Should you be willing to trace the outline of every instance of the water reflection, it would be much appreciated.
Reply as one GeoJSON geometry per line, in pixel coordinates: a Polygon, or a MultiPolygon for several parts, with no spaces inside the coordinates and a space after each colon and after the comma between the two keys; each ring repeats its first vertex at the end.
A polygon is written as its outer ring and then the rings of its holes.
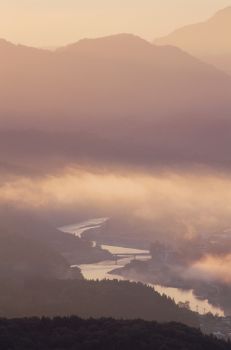
{"type": "MultiPolygon", "coordinates": [[[[201,314],[209,312],[223,316],[224,314],[222,310],[213,306],[206,300],[200,300],[195,297],[192,290],[187,290],[187,291],[175,288],[164,287],[159,285],[147,284],[151,286],[158,292],[162,295],[164,294],[174,299],[176,303],[190,301],[190,307],[193,311],[197,311],[201,313],[201,314]]],[[[112,280],[114,279],[123,280],[125,279],[121,276],[109,274],[111,271],[117,267],[123,267],[130,262],[132,258],[124,258],[118,260],[116,267],[114,261],[106,261],[94,264],[87,264],[79,265],[83,274],[84,278],[91,280],[100,280],[107,279],[112,280]]],[[[113,247],[113,250],[116,254],[116,248],[118,249],[118,252],[121,252],[121,247],[117,247],[113,247]]]]}
{"type": "MultiPolygon", "coordinates": [[[[114,261],[105,261],[93,264],[87,264],[79,265],[80,268],[84,277],[89,280],[98,280],[109,279],[111,280],[116,279],[121,280],[125,279],[121,276],[109,274],[112,270],[116,268],[123,267],[134,259],[133,255],[137,255],[137,260],[145,260],[150,259],[149,251],[145,250],[121,247],[119,246],[102,245],[102,248],[107,250],[113,254],[125,254],[131,254],[131,256],[120,258],[118,257],[116,266],[114,261]],[[143,256],[139,256],[139,254],[143,254],[143,256]]],[[[176,303],[190,301],[190,306],[193,311],[197,311],[203,314],[209,312],[223,316],[224,312],[220,309],[213,306],[209,304],[208,300],[201,300],[195,297],[192,290],[183,290],[179,289],[160,286],[147,283],[148,285],[153,287],[158,292],[161,294],[164,294],[174,299],[176,303]]],[[[81,237],[83,233],[87,230],[91,228],[101,227],[102,224],[108,220],[108,218],[96,218],[79,223],[62,227],[58,229],[64,232],[77,235],[77,236],[81,237]]]]}
{"type": "Polygon", "coordinates": [[[102,224],[108,220],[109,218],[107,217],[103,217],[105,218],[97,218],[84,221],[79,223],[64,226],[57,228],[62,232],[71,234],[81,237],[84,232],[92,228],[100,228],[102,224]]]}

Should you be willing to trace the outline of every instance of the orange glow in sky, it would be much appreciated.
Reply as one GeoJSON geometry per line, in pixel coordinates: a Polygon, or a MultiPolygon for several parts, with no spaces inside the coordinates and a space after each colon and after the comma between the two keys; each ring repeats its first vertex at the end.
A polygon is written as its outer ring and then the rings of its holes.
{"type": "Polygon", "coordinates": [[[187,0],[187,7],[185,0],[125,0],[121,1],[117,0],[98,0],[98,1],[86,0],[1,0],[0,5],[0,37],[13,42],[36,46],[56,46],[74,42],[84,37],[97,37],[124,32],[133,33],[150,40],[160,36],[164,35],[182,25],[194,22],[202,21],[209,17],[218,10],[231,5],[231,0],[187,0]]]}

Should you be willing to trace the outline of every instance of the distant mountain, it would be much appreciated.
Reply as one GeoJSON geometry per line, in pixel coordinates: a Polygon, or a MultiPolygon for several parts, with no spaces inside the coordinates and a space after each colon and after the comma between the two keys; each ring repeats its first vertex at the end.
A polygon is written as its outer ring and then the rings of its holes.
{"type": "Polygon", "coordinates": [[[208,20],[204,22],[186,26],[177,30],[165,37],[155,40],[154,43],[158,45],[172,45],[180,48],[190,53],[195,56],[200,58],[230,73],[231,73],[231,43],[230,39],[231,27],[231,6],[221,10],[208,20]]]}
{"type": "Polygon", "coordinates": [[[108,58],[115,59],[117,58],[124,59],[128,58],[136,61],[143,58],[143,53],[149,50],[151,53],[152,49],[149,44],[150,43],[137,36],[130,34],[125,33],[111,36],[94,39],[83,39],[77,42],[57,49],[55,53],[70,53],[89,54],[93,55],[93,57],[97,56],[103,58],[103,57],[108,58]]]}
{"type": "Polygon", "coordinates": [[[69,130],[78,129],[92,131],[101,131],[102,125],[113,128],[113,124],[119,124],[124,123],[124,128],[132,122],[138,121],[145,122],[171,117],[208,116],[227,115],[230,111],[231,81],[229,77],[212,67],[173,47],[161,47],[155,46],[138,37],[126,33],[105,38],[84,40],[75,44],[58,49],[54,52],[13,45],[3,40],[0,44],[0,80],[5,83],[0,84],[0,97],[2,102],[0,106],[1,122],[1,128],[15,128],[64,129],[69,130]]]}
{"type": "Polygon", "coordinates": [[[62,165],[85,161],[121,162],[164,163],[194,162],[227,163],[230,140],[229,130],[231,105],[231,77],[210,65],[206,64],[177,48],[168,46],[155,46],[138,37],[128,34],[121,34],[99,39],[86,39],[53,51],[43,50],[14,45],[3,40],[0,43],[0,55],[1,59],[0,72],[0,113],[1,117],[0,136],[0,148],[1,166],[5,172],[17,167],[20,173],[24,167],[29,174],[43,171],[45,167],[55,167],[58,163],[62,165]],[[214,134],[216,139],[221,135],[221,140],[214,145],[214,134]],[[218,135],[217,128],[222,129],[218,135]]]}

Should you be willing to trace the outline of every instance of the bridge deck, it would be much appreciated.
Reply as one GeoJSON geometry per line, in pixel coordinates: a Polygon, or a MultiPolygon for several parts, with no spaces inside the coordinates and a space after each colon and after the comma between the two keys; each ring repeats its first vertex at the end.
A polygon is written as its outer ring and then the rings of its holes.
{"type": "Polygon", "coordinates": [[[112,254],[115,256],[121,256],[119,257],[124,256],[151,256],[151,254],[149,253],[123,253],[119,254],[121,253],[112,254]]]}

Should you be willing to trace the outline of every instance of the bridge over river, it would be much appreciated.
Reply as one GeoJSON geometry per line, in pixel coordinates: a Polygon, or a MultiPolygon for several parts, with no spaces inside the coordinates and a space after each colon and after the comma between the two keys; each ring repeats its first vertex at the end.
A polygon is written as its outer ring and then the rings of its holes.
{"type": "MultiPolygon", "coordinates": [[[[148,250],[137,249],[126,247],[107,245],[101,245],[102,249],[108,250],[115,259],[92,264],[79,265],[85,278],[90,280],[119,279],[125,279],[121,276],[110,274],[113,269],[114,263],[122,267],[126,266],[131,260],[139,259],[144,261],[151,258],[150,253],[148,250]]],[[[210,305],[207,300],[200,300],[195,297],[192,290],[184,291],[174,288],[169,288],[156,285],[148,284],[161,294],[165,294],[174,299],[177,303],[190,301],[191,309],[197,311],[199,305],[199,311],[206,309],[206,312],[211,312],[215,314],[223,315],[223,311],[210,305]]],[[[63,232],[75,235],[81,238],[84,232],[92,228],[96,228],[101,227],[102,224],[108,220],[108,218],[98,218],[58,228],[63,232]]]]}
{"type": "Polygon", "coordinates": [[[113,257],[115,261],[116,266],[118,261],[119,260],[125,258],[131,258],[131,259],[135,260],[139,257],[144,257],[148,259],[149,257],[150,259],[150,253],[148,252],[139,253],[135,252],[137,253],[119,253],[113,254],[113,257]]]}

